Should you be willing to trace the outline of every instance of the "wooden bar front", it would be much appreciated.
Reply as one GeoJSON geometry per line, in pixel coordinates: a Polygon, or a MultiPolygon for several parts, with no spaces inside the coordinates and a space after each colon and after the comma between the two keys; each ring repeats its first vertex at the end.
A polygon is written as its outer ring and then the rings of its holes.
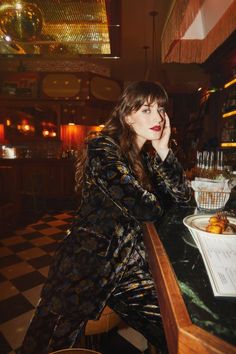
{"type": "Polygon", "coordinates": [[[158,296],[168,347],[170,354],[178,353],[185,354],[193,354],[218,353],[227,354],[236,353],[236,348],[219,338],[193,324],[191,320],[186,307],[174,272],[169,260],[166,252],[158,235],[154,224],[150,223],[146,223],[144,226],[144,239],[147,250],[150,267],[154,280],[158,296]]]}

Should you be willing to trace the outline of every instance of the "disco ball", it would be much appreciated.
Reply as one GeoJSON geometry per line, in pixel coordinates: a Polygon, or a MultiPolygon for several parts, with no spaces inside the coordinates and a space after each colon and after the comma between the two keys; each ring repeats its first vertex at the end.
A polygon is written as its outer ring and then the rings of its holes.
{"type": "Polygon", "coordinates": [[[12,40],[19,41],[31,41],[35,39],[40,35],[42,28],[42,14],[39,8],[35,4],[29,3],[21,3],[16,5],[2,6],[0,8],[0,28],[4,34],[10,36],[12,40]]]}

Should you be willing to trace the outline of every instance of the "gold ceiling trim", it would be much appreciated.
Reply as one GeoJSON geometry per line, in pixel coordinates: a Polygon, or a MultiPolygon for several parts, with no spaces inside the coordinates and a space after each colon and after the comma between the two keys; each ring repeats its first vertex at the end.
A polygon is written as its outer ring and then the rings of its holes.
{"type": "Polygon", "coordinates": [[[109,17],[107,11],[107,4],[113,0],[79,0],[75,1],[63,0],[28,0],[22,1],[4,0],[0,0],[0,54],[41,54],[45,55],[60,54],[65,54],[108,55],[112,55],[109,30],[113,25],[109,24],[109,17]]]}

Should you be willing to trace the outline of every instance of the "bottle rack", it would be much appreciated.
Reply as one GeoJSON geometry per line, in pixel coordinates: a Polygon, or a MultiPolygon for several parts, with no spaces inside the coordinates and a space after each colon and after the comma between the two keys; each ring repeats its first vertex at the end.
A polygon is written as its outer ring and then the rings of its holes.
{"type": "Polygon", "coordinates": [[[233,79],[224,86],[224,101],[222,109],[222,120],[221,141],[221,147],[224,148],[236,148],[236,78],[234,79],[233,79]]]}

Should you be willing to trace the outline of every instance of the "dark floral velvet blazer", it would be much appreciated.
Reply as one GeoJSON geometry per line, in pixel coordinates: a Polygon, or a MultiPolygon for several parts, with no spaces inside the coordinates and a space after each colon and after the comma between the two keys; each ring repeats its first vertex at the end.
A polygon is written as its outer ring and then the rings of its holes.
{"type": "Polygon", "coordinates": [[[142,222],[156,222],[161,216],[167,200],[171,199],[176,202],[187,202],[190,197],[190,190],[181,166],[171,150],[163,163],[158,155],[151,156],[147,153],[142,156],[153,183],[153,193],[149,192],[142,187],[135,177],[125,156],[122,155],[119,145],[110,137],[102,135],[88,141],[88,155],[81,204],[74,222],[65,239],[61,243],[55,254],[53,264],[50,270],[48,279],[42,292],[42,303],[51,311],[55,313],[80,316],[84,320],[98,317],[110,295],[122,277],[127,265],[134,254],[138,257],[138,261],[141,267],[147,262],[142,236],[142,222]]]}

